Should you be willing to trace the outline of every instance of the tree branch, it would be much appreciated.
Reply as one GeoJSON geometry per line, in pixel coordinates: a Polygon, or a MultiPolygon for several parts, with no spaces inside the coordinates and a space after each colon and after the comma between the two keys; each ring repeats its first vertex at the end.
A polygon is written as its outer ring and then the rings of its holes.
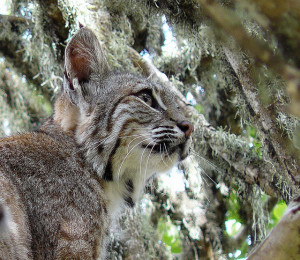
{"type": "Polygon", "coordinates": [[[249,184],[256,184],[260,186],[265,193],[273,197],[282,197],[287,203],[290,199],[290,191],[285,191],[278,187],[278,179],[273,177],[271,173],[275,170],[271,164],[258,158],[250,148],[248,142],[241,138],[235,135],[214,129],[205,119],[204,116],[200,114],[197,121],[198,126],[195,130],[195,134],[198,139],[204,138],[205,142],[209,144],[213,151],[216,153],[231,166],[236,170],[237,176],[249,184]]]}
{"type": "Polygon", "coordinates": [[[278,43],[278,47],[281,51],[284,57],[284,60],[288,60],[293,62],[299,69],[300,65],[300,54],[298,50],[298,44],[300,41],[300,34],[298,33],[300,28],[299,19],[300,21],[300,2],[296,0],[277,1],[276,4],[273,4],[268,1],[255,0],[251,0],[251,4],[255,7],[255,15],[262,16],[263,21],[267,20],[267,22],[259,22],[261,26],[265,28],[265,31],[272,31],[272,34],[276,36],[278,43]]]}
{"type": "Polygon", "coordinates": [[[249,68],[243,63],[238,55],[226,48],[224,48],[225,54],[235,73],[240,82],[241,86],[239,90],[244,97],[249,108],[253,111],[251,115],[253,124],[257,127],[264,136],[265,143],[272,147],[264,146],[268,148],[267,155],[271,157],[274,164],[277,160],[280,164],[281,172],[289,181],[295,185],[300,182],[299,175],[300,159],[299,151],[295,148],[287,137],[284,137],[282,131],[276,123],[276,112],[272,109],[265,109],[258,97],[257,92],[254,87],[254,83],[249,75],[249,68]],[[277,156],[272,156],[272,150],[274,150],[277,156]],[[290,150],[294,158],[288,153],[290,150]],[[297,165],[295,165],[295,158],[297,161],[297,165]]]}
{"type": "Polygon", "coordinates": [[[0,15],[0,27],[10,26],[11,28],[8,35],[4,33],[0,34],[0,52],[5,58],[9,63],[13,64],[13,68],[19,73],[26,76],[27,81],[37,86],[43,95],[47,100],[51,99],[52,95],[51,91],[47,88],[41,88],[42,81],[41,77],[36,77],[39,73],[38,61],[36,56],[32,56],[32,59],[29,61],[25,56],[25,47],[23,44],[22,37],[25,31],[29,29],[32,32],[34,25],[30,19],[14,16],[0,15]]]}
{"type": "Polygon", "coordinates": [[[286,90],[290,97],[292,101],[293,106],[291,106],[291,110],[297,115],[300,115],[300,71],[296,68],[286,63],[282,57],[278,54],[274,54],[274,53],[267,45],[260,41],[248,35],[248,34],[243,27],[240,20],[236,14],[228,9],[224,8],[213,0],[198,0],[202,7],[206,12],[211,19],[221,28],[227,33],[234,37],[234,38],[244,50],[248,50],[252,54],[256,61],[266,65],[274,71],[280,75],[287,81],[288,85],[286,90]]]}
{"type": "Polygon", "coordinates": [[[248,259],[249,260],[272,259],[272,260],[291,259],[300,259],[300,250],[299,252],[300,244],[300,238],[299,234],[300,228],[300,197],[299,197],[289,205],[284,214],[282,218],[279,222],[273,229],[269,235],[259,247],[252,253],[248,259]]]}
{"type": "Polygon", "coordinates": [[[46,35],[51,39],[51,41],[57,43],[57,52],[56,54],[60,62],[62,62],[64,57],[65,41],[67,40],[69,33],[69,29],[66,25],[66,22],[60,9],[59,8],[58,0],[35,0],[40,6],[41,15],[40,16],[41,21],[40,22],[46,35]]]}
{"type": "Polygon", "coordinates": [[[24,17],[15,16],[11,15],[0,15],[0,23],[8,22],[13,25],[14,25],[14,26],[27,24],[28,26],[32,25],[32,21],[31,20],[24,17]]]}

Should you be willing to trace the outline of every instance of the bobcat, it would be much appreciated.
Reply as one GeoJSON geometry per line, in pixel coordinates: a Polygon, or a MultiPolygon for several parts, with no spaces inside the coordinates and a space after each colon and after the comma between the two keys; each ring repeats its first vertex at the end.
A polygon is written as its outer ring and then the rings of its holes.
{"type": "Polygon", "coordinates": [[[112,72],[109,67],[97,37],[90,29],[83,26],[72,38],[65,49],[65,69],[62,90],[55,103],[53,115],[36,131],[0,139],[0,259],[105,259],[105,238],[109,231],[110,221],[121,207],[134,207],[145,184],[154,174],[166,171],[188,155],[193,125],[186,119],[177,104],[176,95],[167,88],[141,77],[127,73],[112,72]]]}

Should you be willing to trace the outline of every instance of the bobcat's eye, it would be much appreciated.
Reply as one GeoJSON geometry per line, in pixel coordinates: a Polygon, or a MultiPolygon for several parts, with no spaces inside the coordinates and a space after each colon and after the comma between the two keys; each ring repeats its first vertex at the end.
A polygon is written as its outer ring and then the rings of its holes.
{"type": "Polygon", "coordinates": [[[147,104],[152,107],[153,105],[153,100],[152,96],[148,93],[143,92],[139,94],[138,93],[138,97],[142,100],[147,104]]]}

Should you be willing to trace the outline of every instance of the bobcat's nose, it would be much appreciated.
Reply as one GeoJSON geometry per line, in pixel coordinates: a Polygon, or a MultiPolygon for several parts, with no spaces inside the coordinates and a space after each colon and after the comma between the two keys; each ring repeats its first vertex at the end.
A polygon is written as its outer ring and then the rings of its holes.
{"type": "Polygon", "coordinates": [[[185,133],[185,137],[188,138],[189,138],[194,130],[194,127],[192,123],[186,120],[185,120],[181,122],[176,125],[185,133]]]}

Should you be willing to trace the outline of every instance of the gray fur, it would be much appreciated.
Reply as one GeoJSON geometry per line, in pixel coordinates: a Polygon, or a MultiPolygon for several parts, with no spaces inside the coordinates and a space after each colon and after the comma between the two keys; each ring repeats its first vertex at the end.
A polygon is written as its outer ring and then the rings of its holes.
{"type": "Polygon", "coordinates": [[[65,73],[62,91],[57,99],[52,117],[37,131],[0,139],[0,210],[3,214],[0,220],[0,259],[102,259],[105,255],[105,239],[111,220],[122,207],[133,207],[148,179],[156,173],[164,172],[188,154],[192,125],[186,120],[176,104],[176,96],[168,89],[141,77],[127,73],[115,73],[110,70],[100,45],[95,35],[88,28],[81,28],[68,44],[65,54],[65,73]]]}

